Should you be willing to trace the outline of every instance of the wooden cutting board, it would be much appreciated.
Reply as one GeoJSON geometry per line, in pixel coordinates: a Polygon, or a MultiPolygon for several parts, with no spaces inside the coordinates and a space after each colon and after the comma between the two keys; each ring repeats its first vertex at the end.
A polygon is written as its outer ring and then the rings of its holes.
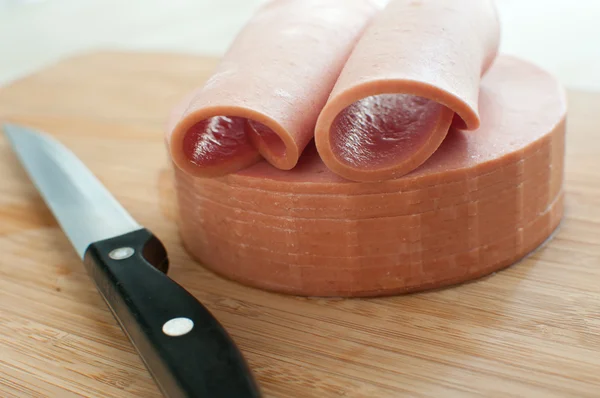
{"type": "MultiPolygon", "coordinates": [[[[168,248],[172,265],[169,275],[189,290],[215,314],[241,348],[267,397],[349,397],[450,396],[597,397],[600,390],[600,140],[600,93],[569,92],[570,107],[566,170],[566,217],[554,239],[525,260],[504,271],[472,283],[436,291],[396,297],[369,299],[328,299],[289,297],[253,289],[217,277],[189,258],[179,240],[173,187],[162,129],[172,105],[197,84],[201,84],[215,66],[215,59],[169,54],[99,52],[82,55],[62,62],[0,90],[0,120],[24,124],[50,133],[72,149],[116,196],[137,220],[155,232],[168,248]]],[[[0,397],[159,397],[159,391],[85,272],[83,266],[9,148],[4,135],[0,137],[0,397]]]]}

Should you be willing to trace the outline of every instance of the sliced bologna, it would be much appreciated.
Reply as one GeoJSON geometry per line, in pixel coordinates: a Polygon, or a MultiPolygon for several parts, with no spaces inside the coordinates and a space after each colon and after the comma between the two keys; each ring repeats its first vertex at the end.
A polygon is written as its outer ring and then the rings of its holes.
{"type": "Polygon", "coordinates": [[[481,122],[478,104],[481,76],[486,73],[496,57],[499,44],[499,23],[493,0],[392,0],[383,11],[376,16],[357,44],[343,69],[327,103],[319,117],[315,132],[315,140],[321,158],[332,171],[348,179],[358,181],[380,181],[405,175],[425,162],[440,147],[454,119],[456,127],[476,130],[481,122]]]}
{"type": "Polygon", "coordinates": [[[178,202],[180,234],[187,250],[203,265],[223,276],[254,287],[290,294],[314,296],[383,296],[446,286],[489,274],[514,263],[542,244],[558,226],[563,212],[563,173],[566,103],[563,89],[551,75],[528,63],[511,57],[500,56],[482,79],[478,97],[479,126],[471,132],[452,127],[437,151],[419,168],[401,177],[380,182],[355,182],[341,177],[326,166],[312,144],[307,147],[295,168],[288,171],[278,169],[264,160],[237,172],[217,178],[197,178],[175,167],[175,179],[178,202]]]}
{"type": "Polygon", "coordinates": [[[316,120],[350,52],[369,21],[382,6],[382,0],[278,0],[269,2],[258,11],[238,35],[209,80],[184,100],[173,114],[169,126],[167,140],[173,160],[178,167],[194,176],[219,176],[242,169],[260,160],[261,156],[276,168],[287,170],[293,168],[306,145],[313,139],[316,120]]]}

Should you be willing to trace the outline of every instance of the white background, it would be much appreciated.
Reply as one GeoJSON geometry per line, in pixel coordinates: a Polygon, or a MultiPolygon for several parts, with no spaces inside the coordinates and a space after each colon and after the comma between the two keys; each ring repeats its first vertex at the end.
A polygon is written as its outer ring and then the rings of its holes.
{"type": "MultiPolygon", "coordinates": [[[[235,35],[257,7],[266,0],[0,0],[0,86],[74,53],[96,49],[132,49],[169,51],[218,55],[223,53],[235,35]]],[[[558,76],[562,83],[572,88],[600,91],[600,0],[496,0],[502,21],[502,52],[520,56],[538,64],[558,76]]]]}

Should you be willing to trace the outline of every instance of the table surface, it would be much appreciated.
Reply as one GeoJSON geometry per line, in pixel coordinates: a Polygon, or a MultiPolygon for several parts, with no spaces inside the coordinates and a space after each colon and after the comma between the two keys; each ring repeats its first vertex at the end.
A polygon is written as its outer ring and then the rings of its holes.
{"type": "MultiPolygon", "coordinates": [[[[44,130],[71,148],[139,222],[151,229],[164,242],[171,259],[170,276],[185,287],[211,310],[240,346],[267,397],[397,397],[401,396],[462,397],[597,397],[600,389],[600,189],[598,176],[600,141],[589,139],[600,123],[600,95],[570,90],[567,140],[565,218],[554,238],[528,258],[497,274],[460,286],[404,296],[367,299],[325,299],[285,296],[245,287],[212,274],[191,259],[183,249],[178,236],[175,198],[162,129],[172,104],[208,76],[216,60],[192,56],[159,54],[97,53],[66,60],[0,91],[0,119],[44,130]]],[[[4,137],[0,136],[0,397],[25,397],[159,397],[158,390],[92,283],[71,246],[25,174],[4,137]]]]}
{"type": "MultiPolygon", "coordinates": [[[[100,48],[140,50],[173,51],[204,55],[222,55],[235,35],[252,14],[265,0],[0,0],[0,85],[38,70],[66,56],[100,48]]],[[[523,57],[538,64],[557,76],[567,87],[600,92],[600,0],[496,0],[502,23],[501,51],[523,57]]]]}

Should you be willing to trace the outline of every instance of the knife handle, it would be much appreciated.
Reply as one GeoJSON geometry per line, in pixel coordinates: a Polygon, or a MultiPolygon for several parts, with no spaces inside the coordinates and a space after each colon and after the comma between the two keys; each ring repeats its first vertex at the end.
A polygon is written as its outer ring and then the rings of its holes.
{"type": "Polygon", "coordinates": [[[186,290],[166,275],[168,267],[168,258],[164,245],[148,230],[144,228],[120,236],[93,243],[87,248],[84,258],[86,268],[108,306],[137,351],[165,397],[190,397],[231,398],[260,397],[259,389],[243,356],[226,331],[210,312],[186,290]]]}

